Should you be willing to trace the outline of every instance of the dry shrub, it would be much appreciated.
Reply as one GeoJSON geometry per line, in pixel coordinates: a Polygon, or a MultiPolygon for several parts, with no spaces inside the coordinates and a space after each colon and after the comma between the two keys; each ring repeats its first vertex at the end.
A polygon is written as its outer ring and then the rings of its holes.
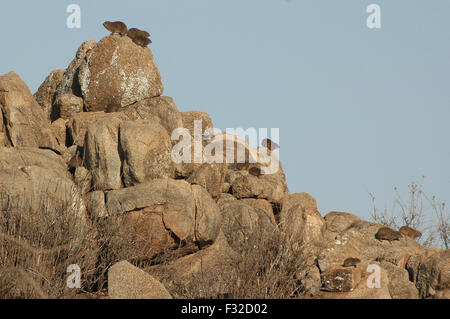
{"type": "Polygon", "coordinates": [[[157,276],[175,298],[227,298],[232,299],[301,298],[310,296],[309,286],[305,279],[309,280],[308,272],[316,267],[311,249],[314,244],[306,244],[300,246],[276,227],[268,228],[256,227],[250,232],[242,232],[245,236],[239,236],[240,240],[230,243],[230,238],[226,239],[238,254],[227,257],[220,261],[220,265],[212,269],[208,268],[193,275],[190,279],[179,282],[174,282],[172,272],[165,270],[164,274],[157,276]]]}
{"type": "Polygon", "coordinates": [[[94,284],[95,280],[94,276],[97,250],[94,228],[83,218],[70,211],[38,212],[8,211],[3,213],[0,222],[0,298],[70,298],[80,291],[76,289],[67,288],[67,278],[71,274],[67,272],[67,267],[72,264],[76,264],[81,268],[82,290],[87,289],[94,284]]]}
{"type": "Polygon", "coordinates": [[[435,196],[428,197],[423,190],[423,184],[425,177],[423,177],[420,183],[412,183],[408,185],[409,195],[405,201],[402,197],[397,187],[394,188],[396,197],[393,203],[391,212],[388,212],[386,208],[382,211],[377,208],[374,195],[369,192],[373,206],[371,213],[371,217],[373,221],[397,229],[402,226],[409,226],[422,232],[422,237],[417,241],[425,247],[436,247],[448,249],[450,242],[450,215],[446,209],[445,203],[437,200],[435,196]]]}

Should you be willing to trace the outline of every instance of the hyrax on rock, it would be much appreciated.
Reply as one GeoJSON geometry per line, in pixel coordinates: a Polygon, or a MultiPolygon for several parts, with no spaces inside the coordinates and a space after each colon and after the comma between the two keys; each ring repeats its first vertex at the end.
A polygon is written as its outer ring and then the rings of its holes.
{"type": "Polygon", "coordinates": [[[346,258],[343,263],[343,267],[352,267],[350,266],[357,267],[355,266],[361,262],[360,259],[351,257],[347,258],[346,258]]]}
{"type": "Polygon", "coordinates": [[[110,34],[112,35],[116,33],[120,34],[122,36],[126,35],[128,30],[126,24],[120,21],[110,22],[111,21],[107,21],[103,23],[103,26],[112,33],[110,34]]]}
{"type": "Polygon", "coordinates": [[[381,241],[383,240],[387,240],[390,242],[392,242],[394,240],[398,240],[402,237],[401,233],[392,229],[388,227],[381,227],[377,232],[375,235],[375,238],[381,241]]]}
{"type": "Polygon", "coordinates": [[[127,36],[131,38],[135,44],[145,47],[153,41],[149,40],[150,34],[146,31],[135,28],[130,28],[127,33],[127,36]]]}
{"type": "Polygon", "coordinates": [[[260,167],[252,166],[254,167],[250,167],[248,171],[250,175],[252,175],[258,177],[263,174],[262,173],[262,172],[260,167]]]}
{"type": "Polygon", "coordinates": [[[130,38],[139,37],[146,37],[146,38],[150,37],[150,35],[147,31],[141,30],[137,28],[130,28],[127,33],[127,34],[130,38]]]}
{"type": "Polygon", "coordinates": [[[422,234],[422,233],[410,227],[406,226],[402,226],[399,230],[399,231],[403,236],[412,238],[413,239],[414,239],[421,236],[422,234]]]}
{"type": "Polygon", "coordinates": [[[266,138],[262,141],[262,146],[265,147],[271,151],[275,150],[279,148],[279,145],[271,140],[272,139],[266,138]]]}
{"type": "Polygon", "coordinates": [[[148,46],[148,44],[152,43],[152,42],[149,38],[143,37],[136,37],[131,40],[136,44],[144,48],[148,46]]]}

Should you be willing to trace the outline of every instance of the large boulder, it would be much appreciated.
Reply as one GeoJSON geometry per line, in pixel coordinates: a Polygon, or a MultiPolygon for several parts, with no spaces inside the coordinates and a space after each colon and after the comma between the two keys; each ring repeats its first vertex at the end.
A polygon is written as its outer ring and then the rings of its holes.
{"type": "Polygon", "coordinates": [[[409,273],[409,277],[415,284],[419,292],[420,298],[439,298],[446,295],[442,293],[450,289],[450,250],[428,249],[420,253],[411,256],[408,261],[406,267],[409,273]]]}
{"type": "Polygon", "coordinates": [[[0,146],[25,147],[47,148],[55,150],[59,149],[58,143],[52,132],[48,121],[42,108],[36,101],[27,86],[16,73],[12,72],[0,77],[0,112],[2,116],[0,124],[0,146]]]}
{"type": "Polygon", "coordinates": [[[301,193],[299,194],[291,194],[284,197],[282,204],[282,209],[280,213],[280,226],[292,240],[300,245],[309,244],[316,245],[319,243],[323,242],[323,236],[325,225],[325,220],[318,211],[315,199],[307,193],[301,193]]]}
{"type": "Polygon", "coordinates": [[[156,179],[135,186],[108,192],[106,195],[106,207],[109,216],[121,215],[134,211],[138,211],[144,209],[149,212],[158,212],[162,217],[164,228],[169,231],[180,241],[198,241],[203,242],[214,241],[219,231],[220,217],[217,207],[207,192],[203,189],[196,187],[192,188],[189,184],[184,181],[173,180],[169,179],[156,179]]]}
{"type": "Polygon", "coordinates": [[[253,203],[249,203],[241,200],[230,200],[221,202],[219,207],[220,207],[222,214],[222,230],[230,246],[236,251],[241,251],[245,247],[248,240],[258,240],[264,238],[270,234],[277,231],[273,215],[267,212],[267,210],[259,207],[253,203]]]}
{"type": "Polygon", "coordinates": [[[79,76],[80,66],[85,59],[87,53],[95,47],[97,41],[89,40],[82,43],[78,49],[74,58],[69,65],[65,71],[63,76],[60,82],[57,87],[54,97],[54,99],[60,96],[68,93],[82,98],[82,94],[79,80],[79,76]]]}
{"type": "MultiPolygon", "coordinates": [[[[190,139],[191,146],[189,156],[189,161],[185,161],[176,164],[176,174],[178,177],[187,178],[205,163],[203,148],[207,145],[207,141],[203,137],[205,130],[214,128],[213,127],[212,121],[208,113],[197,111],[180,112],[182,118],[183,128],[188,130],[190,139]],[[200,121],[197,126],[197,132],[196,129],[196,121],[200,121]]],[[[177,144],[182,141],[175,138],[178,136],[173,136],[171,131],[171,138],[174,138],[173,144],[177,144]]]]}
{"type": "Polygon", "coordinates": [[[158,97],[142,100],[135,103],[125,108],[123,111],[131,120],[138,120],[140,119],[145,120],[157,118],[162,126],[166,129],[169,137],[175,129],[183,127],[183,123],[181,114],[178,110],[172,98],[164,96],[158,97]]]}
{"type": "Polygon", "coordinates": [[[104,121],[119,122],[128,120],[127,116],[121,113],[90,112],[81,113],[75,114],[66,122],[67,132],[67,138],[68,146],[75,145],[79,147],[83,147],[85,140],[87,128],[91,124],[96,125],[94,124],[100,121],[104,121]]]}
{"type": "Polygon", "coordinates": [[[30,147],[18,147],[12,148],[4,147],[0,147],[0,170],[10,168],[17,168],[29,166],[34,166],[53,171],[54,174],[62,178],[68,178],[69,176],[67,169],[62,157],[50,150],[41,149],[30,147]]]}
{"type": "Polygon", "coordinates": [[[225,179],[226,171],[226,167],[224,163],[206,163],[202,165],[191,174],[187,180],[189,183],[194,184],[200,185],[206,188],[206,190],[210,193],[212,197],[217,198],[222,192],[223,186],[225,179]]]}
{"type": "Polygon", "coordinates": [[[386,270],[389,280],[388,288],[392,299],[419,299],[419,292],[414,283],[409,280],[409,276],[408,271],[404,268],[399,267],[391,263],[383,260],[380,264],[382,268],[386,270]]]}
{"type": "Polygon", "coordinates": [[[321,276],[323,285],[322,289],[326,291],[335,292],[347,292],[351,291],[358,285],[361,280],[362,273],[360,267],[343,267],[338,265],[333,267],[328,268],[321,276]]]}
{"type": "Polygon", "coordinates": [[[163,91],[163,86],[159,72],[150,49],[141,47],[135,44],[129,37],[125,37],[114,35],[106,36],[94,46],[87,54],[80,67],[78,78],[84,100],[85,107],[86,111],[116,111],[122,108],[130,105],[138,101],[162,95],[163,91]]]}
{"type": "Polygon", "coordinates": [[[171,295],[166,289],[162,283],[149,274],[126,261],[122,261],[113,265],[108,272],[108,295],[110,299],[172,299],[171,295]]]}
{"type": "Polygon", "coordinates": [[[62,118],[63,119],[69,119],[73,115],[77,113],[81,113],[83,110],[83,99],[75,95],[68,93],[61,95],[56,98],[53,103],[51,118],[54,120],[62,118]]]}
{"type": "Polygon", "coordinates": [[[34,165],[29,166],[23,166],[9,167],[0,169],[0,211],[5,212],[23,214],[37,212],[43,213],[48,212],[49,215],[59,212],[62,214],[71,214],[79,217],[84,220],[87,217],[86,210],[83,200],[76,186],[70,178],[63,176],[62,172],[55,169],[44,168],[34,165]]]}
{"type": "Polygon", "coordinates": [[[123,181],[126,187],[132,186],[152,179],[165,178],[169,178],[174,177],[174,167],[171,156],[171,140],[166,130],[155,121],[147,120],[140,120],[135,122],[127,121],[120,124],[120,150],[123,161],[122,168],[123,181]]]}
{"type": "Polygon", "coordinates": [[[48,120],[51,120],[52,106],[57,88],[61,82],[64,76],[65,70],[55,70],[51,72],[40,86],[34,96],[36,100],[41,106],[48,120]]]}
{"type": "MultiPolygon", "coordinates": [[[[266,152],[261,149],[253,149],[248,146],[248,142],[239,142],[240,138],[236,138],[234,145],[228,143],[229,135],[224,135],[227,141],[226,154],[234,151],[234,163],[228,163],[228,170],[225,181],[230,184],[233,195],[238,198],[256,198],[265,199],[274,204],[281,204],[283,197],[289,193],[286,178],[280,162],[275,153],[266,152]],[[263,173],[260,175],[250,174],[250,169],[254,167],[258,168],[263,173]],[[239,169],[239,156],[245,157],[244,169],[239,169]],[[239,151],[240,146],[244,151],[239,151]]],[[[215,136],[213,143],[221,136],[215,136]]]]}
{"type": "Polygon", "coordinates": [[[121,170],[122,164],[119,152],[119,127],[121,120],[115,116],[108,119],[104,119],[90,123],[86,131],[83,159],[86,166],[92,175],[92,182],[94,190],[107,190],[118,189],[122,187],[122,183],[121,170]]]}

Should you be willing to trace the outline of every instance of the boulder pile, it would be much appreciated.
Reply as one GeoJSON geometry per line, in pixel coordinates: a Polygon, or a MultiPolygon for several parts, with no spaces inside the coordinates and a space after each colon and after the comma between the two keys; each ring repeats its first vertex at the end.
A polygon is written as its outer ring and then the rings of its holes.
{"type": "MultiPolygon", "coordinates": [[[[399,234],[397,240],[381,240],[376,235],[382,225],[362,220],[352,213],[330,212],[324,216],[318,211],[316,200],[307,193],[290,194],[281,164],[275,174],[256,174],[254,169],[234,163],[211,163],[204,159],[194,163],[175,163],[172,157],[173,146],[179,142],[172,139],[173,130],[185,128],[201,144],[241,145],[248,156],[259,152],[237,136],[222,133],[219,140],[198,139],[194,133],[195,121],[202,120],[202,132],[214,125],[207,113],[199,111],[179,112],[173,98],[163,96],[164,87],[151,50],[135,44],[129,37],[110,35],[98,41],[85,41],[66,70],[53,70],[34,95],[15,72],[0,75],[0,220],[13,213],[58,211],[78,216],[86,224],[94,225],[99,234],[113,234],[108,240],[108,249],[124,244],[117,234],[126,234],[128,242],[133,242],[125,251],[115,250],[108,276],[109,298],[164,298],[179,297],[172,287],[187,286],[208,275],[214,283],[218,270],[234,272],[231,261],[241,256],[241,243],[256,233],[282,234],[288,238],[306,265],[304,269],[298,269],[297,280],[303,288],[301,296],[319,298],[450,298],[450,251],[422,247],[412,237],[399,234]],[[159,261],[166,252],[176,253],[171,260],[159,261]],[[144,262],[145,266],[139,269],[129,263],[144,262]],[[346,259],[359,261],[351,264],[343,263],[346,259]]],[[[211,297],[224,296],[230,292],[216,280],[217,286],[209,292],[211,297]]],[[[260,167],[266,164],[255,162],[250,167],[260,167]]],[[[269,155],[272,150],[262,146],[269,155]]]]}

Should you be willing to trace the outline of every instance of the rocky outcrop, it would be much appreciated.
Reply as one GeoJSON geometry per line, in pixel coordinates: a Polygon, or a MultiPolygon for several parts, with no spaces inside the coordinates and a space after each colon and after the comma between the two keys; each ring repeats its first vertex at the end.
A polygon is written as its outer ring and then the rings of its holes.
{"type": "Polygon", "coordinates": [[[95,239],[97,265],[113,265],[108,272],[108,292],[110,298],[181,298],[192,297],[217,298],[240,290],[257,276],[267,276],[255,285],[266,292],[283,287],[289,280],[290,297],[319,298],[377,298],[381,299],[426,298],[450,298],[450,256],[448,251],[424,248],[414,240],[415,234],[404,236],[396,230],[389,230],[395,238],[386,238],[379,233],[382,225],[365,221],[350,212],[331,212],[323,217],[318,209],[316,199],[307,193],[290,193],[277,151],[264,147],[252,148],[246,140],[234,134],[214,132],[211,117],[202,111],[179,112],[172,98],[164,96],[161,78],[151,51],[135,44],[130,38],[111,35],[99,41],[87,41],[82,44],[66,70],[55,70],[44,81],[33,97],[19,76],[12,72],[0,77],[0,209],[7,218],[13,214],[32,216],[35,211],[64,219],[75,215],[82,225],[90,225],[95,239]],[[192,147],[187,151],[191,162],[175,163],[172,152],[178,144],[177,128],[188,133],[192,147]],[[272,287],[263,287],[265,281],[273,280],[272,287]],[[251,275],[241,273],[245,268],[251,275]],[[248,263],[251,269],[241,267],[248,263]]]}

